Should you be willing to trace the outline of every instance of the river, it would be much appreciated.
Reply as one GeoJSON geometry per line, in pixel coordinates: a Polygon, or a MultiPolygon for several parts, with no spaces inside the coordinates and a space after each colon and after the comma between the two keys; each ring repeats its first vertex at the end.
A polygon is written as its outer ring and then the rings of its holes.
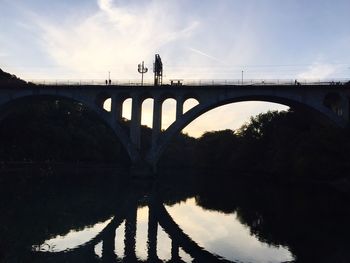
{"type": "Polygon", "coordinates": [[[0,262],[216,262],[269,263],[296,262],[350,262],[349,222],[350,216],[349,205],[349,197],[321,184],[279,183],[270,181],[263,176],[249,174],[238,176],[232,172],[210,171],[188,171],[179,169],[159,172],[156,178],[130,180],[129,171],[96,171],[55,173],[55,171],[13,171],[1,175],[0,238],[0,262]]]}

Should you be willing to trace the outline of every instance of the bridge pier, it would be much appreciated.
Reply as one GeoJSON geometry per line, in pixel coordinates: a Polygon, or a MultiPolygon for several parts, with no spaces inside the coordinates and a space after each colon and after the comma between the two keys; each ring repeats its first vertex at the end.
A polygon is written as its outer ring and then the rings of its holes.
{"type": "Polygon", "coordinates": [[[142,102],[139,97],[134,96],[132,99],[132,109],[131,118],[130,133],[130,137],[131,141],[137,150],[140,150],[141,144],[141,124],[142,106],[142,102]]]}
{"type": "Polygon", "coordinates": [[[161,132],[162,118],[162,101],[160,97],[156,97],[155,99],[154,97],[153,116],[152,135],[152,147],[154,147],[156,145],[161,132]]]}
{"type": "Polygon", "coordinates": [[[119,96],[115,95],[112,97],[111,106],[112,121],[115,121],[120,122],[122,119],[122,112],[123,102],[119,96]]]}
{"type": "Polygon", "coordinates": [[[176,120],[179,120],[183,114],[183,113],[184,98],[183,97],[180,97],[176,98],[176,120]]]}

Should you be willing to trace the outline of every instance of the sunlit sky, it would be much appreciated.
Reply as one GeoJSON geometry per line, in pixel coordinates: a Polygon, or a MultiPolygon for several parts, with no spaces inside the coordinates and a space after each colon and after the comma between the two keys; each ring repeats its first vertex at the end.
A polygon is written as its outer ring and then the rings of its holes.
{"type": "MultiPolygon", "coordinates": [[[[164,64],[165,83],[171,78],[190,79],[239,79],[243,70],[245,79],[307,79],[350,78],[350,0],[344,0],[200,0],[147,0],[62,0],[58,1],[36,0],[0,0],[0,68],[27,80],[47,79],[58,80],[64,79],[99,80],[106,79],[110,70],[112,80],[129,79],[140,79],[136,66],[143,60],[151,71],[144,76],[148,80],[152,79],[152,65],[155,53],[160,53],[164,64]]],[[[186,131],[197,136],[205,130],[239,127],[249,116],[271,109],[284,109],[285,107],[273,104],[247,103],[227,106],[211,113],[188,127],[186,131]]]]}

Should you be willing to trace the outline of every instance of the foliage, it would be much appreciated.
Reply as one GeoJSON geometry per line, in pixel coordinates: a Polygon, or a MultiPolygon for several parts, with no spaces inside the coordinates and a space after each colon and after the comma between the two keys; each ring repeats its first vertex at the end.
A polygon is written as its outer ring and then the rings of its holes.
{"type": "Polygon", "coordinates": [[[128,164],[129,162],[127,155],[122,146],[113,133],[94,113],[90,111],[82,104],[62,99],[46,99],[48,98],[18,104],[10,110],[10,114],[0,123],[0,139],[2,147],[0,149],[0,160],[4,161],[49,162],[98,162],[105,163],[110,162],[122,164],[128,164]]]}
{"type": "Polygon", "coordinates": [[[0,69],[0,85],[2,84],[6,84],[6,86],[14,84],[16,85],[20,84],[25,85],[26,83],[26,82],[20,79],[16,76],[9,73],[5,72],[0,69]]]}
{"type": "Polygon", "coordinates": [[[274,176],[281,180],[302,178],[312,180],[334,180],[347,176],[347,172],[350,168],[350,141],[349,130],[336,128],[328,124],[317,123],[296,112],[291,110],[280,112],[268,112],[251,118],[251,120],[235,132],[226,130],[217,132],[205,133],[198,141],[196,147],[196,164],[203,164],[230,170],[239,170],[263,172],[274,176]]]}

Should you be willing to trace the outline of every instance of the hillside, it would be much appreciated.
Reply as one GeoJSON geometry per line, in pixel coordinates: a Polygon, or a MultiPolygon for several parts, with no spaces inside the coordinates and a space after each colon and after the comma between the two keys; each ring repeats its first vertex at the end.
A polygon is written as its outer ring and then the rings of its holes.
{"type": "Polygon", "coordinates": [[[9,84],[26,84],[28,83],[21,79],[16,76],[9,73],[5,72],[1,69],[0,70],[0,85],[9,84]]]}

